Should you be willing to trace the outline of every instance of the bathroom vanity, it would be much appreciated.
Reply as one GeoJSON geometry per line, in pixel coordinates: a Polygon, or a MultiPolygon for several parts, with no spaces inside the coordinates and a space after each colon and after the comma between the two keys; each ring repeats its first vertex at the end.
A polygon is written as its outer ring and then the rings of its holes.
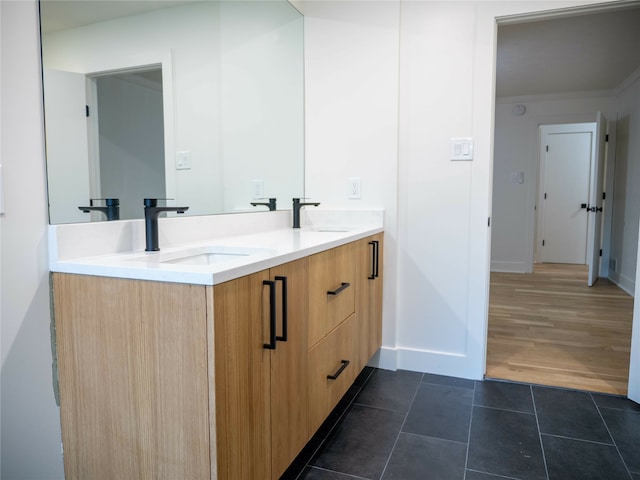
{"type": "Polygon", "coordinates": [[[52,261],[53,299],[56,331],[65,473],[66,479],[278,479],[310,439],[381,344],[382,266],[382,225],[351,228],[276,229],[268,232],[173,246],[152,254],[134,251],[52,261]]]}

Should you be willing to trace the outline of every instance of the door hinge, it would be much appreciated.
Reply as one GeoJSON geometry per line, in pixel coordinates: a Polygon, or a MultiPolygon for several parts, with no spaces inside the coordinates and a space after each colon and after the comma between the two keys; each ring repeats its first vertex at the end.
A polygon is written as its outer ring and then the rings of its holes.
{"type": "Polygon", "coordinates": [[[547,193],[544,193],[544,199],[547,199],[547,193]]]}
{"type": "Polygon", "coordinates": [[[89,106],[87,105],[85,105],[85,111],[86,117],[89,117],[90,115],[89,106]]]}
{"type": "Polygon", "coordinates": [[[599,255],[601,258],[603,254],[603,250],[601,248],[599,251],[599,255]]]}
{"type": "Polygon", "coordinates": [[[491,220],[489,216],[488,219],[488,226],[489,228],[491,224],[490,220],[491,220]]]}
{"type": "Polygon", "coordinates": [[[602,195],[602,200],[605,200],[606,198],[606,192],[603,192],[602,195]]]}
{"type": "Polygon", "coordinates": [[[606,134],[605,137],[605,142],[608,142],[609,140],[609,134],[606,134]]]}
{"type": "Polygon", "coordinates": [[[547,144],[546,148],[546,152],[550,151],[549,150],[549,146],[547,144]]]}
{"type": "Polygon", "coordinates": [[[542,246],[545,246],[545,240],[542,240],[542,246]]]}

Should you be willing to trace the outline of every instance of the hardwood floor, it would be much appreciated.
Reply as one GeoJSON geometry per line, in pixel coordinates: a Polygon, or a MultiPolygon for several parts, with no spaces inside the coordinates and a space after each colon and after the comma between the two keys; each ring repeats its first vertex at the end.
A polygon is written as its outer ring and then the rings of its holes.
{"type": "Polygon", "coordinates": [[[633,298],[608,280],[600,278],[593,287],[586,286],[587,270],[584,265],[536,264],[532,274],[491,273],[491,277],[486,377],[624,395],[627,391],[633,306],[633,298]]]}

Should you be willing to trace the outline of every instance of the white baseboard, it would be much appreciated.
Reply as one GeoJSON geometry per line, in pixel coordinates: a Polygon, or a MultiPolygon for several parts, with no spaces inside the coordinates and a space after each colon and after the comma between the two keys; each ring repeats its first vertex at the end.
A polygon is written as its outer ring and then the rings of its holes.
{"type": "Polygon", "coordinates": [[[405,370],[478,380],[482,379],[482,377],[473,372],[469,364],[467,357],[463,355],[444,352],[421,350],[406,348],[393,348],[383,346],[369,364],[378,368],[389,370],[405,370]]]}
{"type": "Polygon", "coordinates": [[[626,276],[616,272],[610,270],[609,279],[619,287],[627,293],[633,297],[635,293],[635,281],[626,276]]]}

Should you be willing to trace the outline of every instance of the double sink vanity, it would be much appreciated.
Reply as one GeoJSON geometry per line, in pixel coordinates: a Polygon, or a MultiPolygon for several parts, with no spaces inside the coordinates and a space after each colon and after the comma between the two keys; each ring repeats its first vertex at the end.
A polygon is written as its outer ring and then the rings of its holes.
{"type": "Polygon", "coordinates": [[[65,474],[66,479],[196,479],[259,480],[280,478],[344,394],[381,344],[382,264],[382,211],[332,212],[316,210],[317,219],[300,229],[291,229],[290,211],[281,211],[239,215],[189,217],[160,219],[160,252],[145,252],[143,220],[50,226],[50,247],[65,474]]]}

